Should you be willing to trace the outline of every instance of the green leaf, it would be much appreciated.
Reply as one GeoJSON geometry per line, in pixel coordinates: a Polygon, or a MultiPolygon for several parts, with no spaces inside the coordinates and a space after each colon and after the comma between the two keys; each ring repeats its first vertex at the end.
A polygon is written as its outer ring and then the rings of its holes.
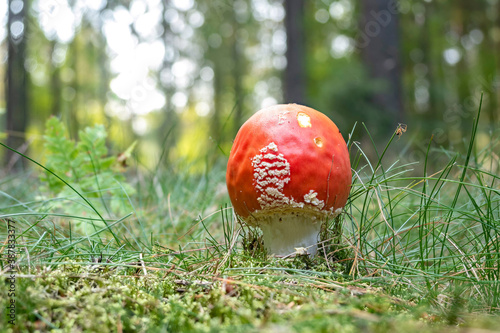
{"type": "MultiPolygon", "coordinates": [[[[119,164],[116,156],[108,156],[108,149],[106,145],[107,134],[104,125],[97,125],[85,128],[79,132],[79,141],[75,142],[69,138],[66,126],[57,117],[52,117],[47,120],[44,140],[45,156],[47,160],[46,166],[55,173],[83,193],[88,200],[92,200],[92,204],[101,211],[105,211],[111,214],[121,214],[132,210],[127,198],[135,192],[133,187],[126,183],[126,179],[115,166],[119,164]]],[[[74,197],[74,193],[61,181],[47,172],[40,175],[40,180],[47,184],[47,196],[51,195],[61,198],[66,198],[70,201],[57,206],[65,212],[88,211],[88,205],[75,201],[79,199],[74,197]]],[[[134,144],[125,152],[130,156],[134,144]]]]}

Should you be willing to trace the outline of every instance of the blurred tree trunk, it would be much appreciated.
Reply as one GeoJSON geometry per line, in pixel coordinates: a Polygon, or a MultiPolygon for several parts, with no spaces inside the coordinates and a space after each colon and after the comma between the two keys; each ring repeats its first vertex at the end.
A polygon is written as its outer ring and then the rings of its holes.
{"type": "Polygon", "coordinates": [[[489,97],[490,102],[488,110],[488,117],[490,125],[490,130],[493,130],[496,126],[500,125],[500,107],[499,109],[500,101],[500,39],[487,38],[490,26],[500,27],[500,2],[490,4],[492,10],[497,13],[496,17],[489,22],[485,20],[482,22],[486,25],[482,28],[485,38],[485,42],[484,44],[489,52],[484,51],[482,52],[490,55],[490,61],[481,61],[484,71],[484,76],[488,82],[487,87],[485,87],[486,93],[489,97]]]}
{"type": "MultiPolygon", "coordinates": [[[[109,89],[111,77],[109,70],[109,64],[107,55],[106,50],[106,41],[103,35],[99,35],[97,52],[98,52],[97,60],[97,65],[99,69],[99,83],[97,95],[98,95],[98,100],[101,107],[102,112],[106,120],[106,127],[109,133],[112,121],[111,117],[106,113],[107,96],[109,89]]],[[[107,148],[111,150],[111,140],[110,136],[106,136],[106,142],[107,148]]],[[[101,32],[103,28],[103,24],[102,20],[99,20],[99,25],[101,32]]]]}
{"type": "MultiPolygon", "coordinates": [[[[492,80],[493,81],[492,86],[493,93],[496,97],[496,101],[495,105],[500,105],[500,45],[500,39],[497,38],[495,44],[493,53],[496,59],[496,74],[492,80]]],[[[496,125],[500,125],[496,122],[500,120],[500,111],[497,107],[496,109],[492,109],[490,115],[490,119],[492,122],[490,126],[491,130],[496,125]]],[[[498,27],[500,26],[500,15],[497,15],[496,18],[495,26],[498,27]]],[[[496,7],[496,13],[500,13],[500,2],[497,2],[496,7]]]]}
{"type": "Polygon", "coordinates": [[[78,111],[81,106],[81,96],[79,74],[79,58],[81,50],[79,46],[80,38],[80,34],[75,34],[74,38],[69,47],[68,56],[71,56],[70,65],[72,67],[74,75],[71,85],[71,88],[73,88],[74,94],[74,98],[72,102],[68,104],[64,112],[66,123],[70,137],[75,140],[79,139],[78,138],[78,131],[79,127],[78,118],[78,111]]]}
{"type": "Polygon", "coordinates": [[[57,45],[57,41],[53,40],[50,44],[51,45],[50,52],[51,57],[50,62],[50,71],[51,75],[50,82],[50,89],[52,105],[51,108],[51,114],[56,115],[60,114],[61,108],[61,94],[62,86],[61,88],[60,70],[60,66],[54,63],[53,58],[54,60],[54,55],[57,45]]]}
{"type": "Polygon", "coordinates": [[[394,126],[395,123],[404,121],[404,112],[403,108],[401,79],[402,77],[399,34],[399,14],[397,6],[393,0],[362,0],[361,5],[361,28],[363,39],[359,46],[361,50],[362,58],[369,72],[371,78],[385,81],[386,85],[379,92],[375,93],[374,102],[378,107],[386,112],[392,120],[387,126],[394,126]]]}
{"type": "MultiPolygon", "coordinates": [[[[26,34],[27,21],[24,19],[27,12],[27,1],[22,2],[22,8],[19,2],[9,0],[7,37],[8,49],[8,58],[6,78],[7,120],[6,118],[7,145],[15,149],[25,152],[25,132],[28,121],[27,73],[24,65],[26,56],[26,34]]],[[[11,151],[7,151],[5,161],[6,166],[15,170],[21,170],[24,166],[23,159],[11,151]]]]}
{"type": "Polygon", "coordinates": [[[305,104],[305,66],[304,51],[305,47],[304,38],[304,0],[294,0],[292,1],[284,1],[285,11],[286,11],[285,22],[287,41],[287,50],[286,52],[287,64],[285,72],[284,89],[284,97],[285,103],[294,103],[305,104]]]}
{"type": "Polygon", "coordinates": [[[233,118],[233,133],[232,137],[234,138],[240,127],[242,123],[243,113],[243,108],[245,95],[243,91],[242,82],[241,83],[243,74],[242,75],[243,68],[241,46],[238,42],[238,38],[236,36],[236,32],[238,31],[238,27],[236,24],[234,35],[233,33],[232,47],[234,63],[233,77],[234,81],[234,109],[235,107],[233,118]]]}
{"type": "Polygon", "coordinates": [[[439,97],[439,90],[437,87],[437,75],[436,71],[439,71],[439,66],[434,64],[438,64],[432,56],[433,45],[431,45],[431,39],[427,37],[434,31],[430,21],[434,10],[434,3],[430,3],[424,2],[425,14],[425,20],[423,24],[423,27],[420,38],[420,44],[422,51],[422,61],[427,67],[426,77],[427,77],[429,84],[429,108],[428,106],[429,117],[434,122],[436,122],[438,117],[442,117],[441,113],[435,112],[438,110],[444,110],[445,107],[443,103],[443,99],[439,97]]]}
{"type": "MultiPolygon", "coordinates": [[[[172,65],[172,61],[164,57],[161,70],[159,71],[158,82],[160,82],[161,89],[165,98],[165,105],[164,109],[163,122],[160,128],[160,135],[165,135],[162,139],[162,145],[164,161],[169,162],[169,158],[170,152],[177,142],[176,138],[178,137],[180,131],[178,124],[179,121],[177,113],[175,112],[171,98],[175,92],[175,87],[173,82],[164,82],[164,80],[161,73],[170,72],[172,65]]],[[[162,38],[165,46],[174,45],[174,42],[170,26],[165,17],[167,12],[168,6],[170,2],[169,0],[165,0],[163,3],[163,13],[161,22],[163,30],[163,36],[162,38]]]]}
{"type": "MultiPolygon", "coordinates": [[[[456,65],[457,69],[457,85],[458,102],[457,109],[452,111],[458,114],[460,120],[458,128],[462,134],[458,143],[462,143],[462,138],[466,136],[470,131],[470,121],[472,118],[466,109],[466,104],[471,95],[470,85],[470,79],[473,75],[469,69],[466,59],[462,58],[456,65]]],[[[452,27],[459,36],[463,36],[467,34],[467,27],[469,24],[469,15],[466,13],[472,13],[474,8],[468,8],[466,1],[461,0],[456,2],[457,8],[455,8],[452,23],[451,21],[452,27]]]]}
{"type": "Polygon", "coordinates": [[[214,94],[214,111],[212,115],[211,120],[210,127],[212,140],[219,145],[222,139],[221,126],[221,111],[223,106],[222,104],[223,82],[223,73],[220,62],[216,60],[214,62],[214,76],[213,80],[214,94]]]}
{"type": "Polygon", "coordinates": [[[234,83],[234,109],[235,107],[233,118],[233,130],[232,137],[234,138],[236,134],[243,122],[244,105],[244,101],[245,95],[243,88],[242,81],[244,70],[244,61],[243,57],[242,46],[238,39],[238,35],[239,24],[235,19],[233,23],[234,27],[234,31],[232,41],[232,57],[234,60],[234,70],[232,71],[234,83]]]}

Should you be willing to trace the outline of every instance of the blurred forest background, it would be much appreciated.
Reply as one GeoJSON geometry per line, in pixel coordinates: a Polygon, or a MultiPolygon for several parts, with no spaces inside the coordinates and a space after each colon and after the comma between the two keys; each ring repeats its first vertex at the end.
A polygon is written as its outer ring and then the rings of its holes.
{"type": "MultiPolygon", "coordinates": [[[[500,119],[500,0],[464,0],[448,1],[426,0],[235,0],[0,0],[0,75],[5,78],[0,83],[0,141],[43,162],[42,137],[46,120],[52,115],[60,117],[68,127],[73,138],[77,137],[79,129],[98,123],[104,124],[109,132],[108,144],[116,154],[138,140],[136,151],[140,163],[151,168],[160,160],[169,163],[176,160],[193,161],[212,152],[212,156],[228,155],[232,140],[241,124],[258,109],[272,104],[294,102],[308,105],[325,113],[336,122],[346,139],[357,121],[354,140],[368,140],[360,124],[364,122],[376,141],[386,142],[400,122],[408,125],[402,150],[409,160],[418,160],[433,134],[435,144],[459,149],[470,132],[473,117],[477,113],[481,90],[484,94],[481,129],[477,143],[487,145],[500,119]]],[[[3,148],[0,152],[6,172],[23,167],[22,159],[3,148]]]]}

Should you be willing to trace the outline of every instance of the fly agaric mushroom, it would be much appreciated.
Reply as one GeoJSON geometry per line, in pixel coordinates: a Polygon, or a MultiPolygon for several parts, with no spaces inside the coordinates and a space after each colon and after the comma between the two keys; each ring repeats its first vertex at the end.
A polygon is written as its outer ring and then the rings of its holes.
{"type": "Polygon", "coordinates": [[[235,213],[248,225],[260,227],[263,233],[264,245],[270,254],[287,255],[295,252],[297,248],[306,248],[309,254],[314,255],[317,250],[318,239],[322,224],[327,220],[339,215],[348,198],[352,178],[349,156],[346,144],[337,126],[325,115],[311,108],[295,104],[277,105],[260,110],[244,123],[236,135],[227,166],[226,181],[229,194],[235,213]]]}

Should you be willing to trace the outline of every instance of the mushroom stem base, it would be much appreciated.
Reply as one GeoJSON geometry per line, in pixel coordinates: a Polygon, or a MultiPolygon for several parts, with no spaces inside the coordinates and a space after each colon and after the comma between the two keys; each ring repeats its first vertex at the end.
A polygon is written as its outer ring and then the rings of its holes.
{"type": "Polygon", "coordinates": [[[308,253],[312,256],[316,254],[322,222],[318,219],[312,219],[308,217],[294,214],[289,216],[278,216],[280,217],[269,216],[258,224],[263,233],[264,246],[269,254],[284,256],[294,253],[296,248],[306,248],[308,253]]]}

